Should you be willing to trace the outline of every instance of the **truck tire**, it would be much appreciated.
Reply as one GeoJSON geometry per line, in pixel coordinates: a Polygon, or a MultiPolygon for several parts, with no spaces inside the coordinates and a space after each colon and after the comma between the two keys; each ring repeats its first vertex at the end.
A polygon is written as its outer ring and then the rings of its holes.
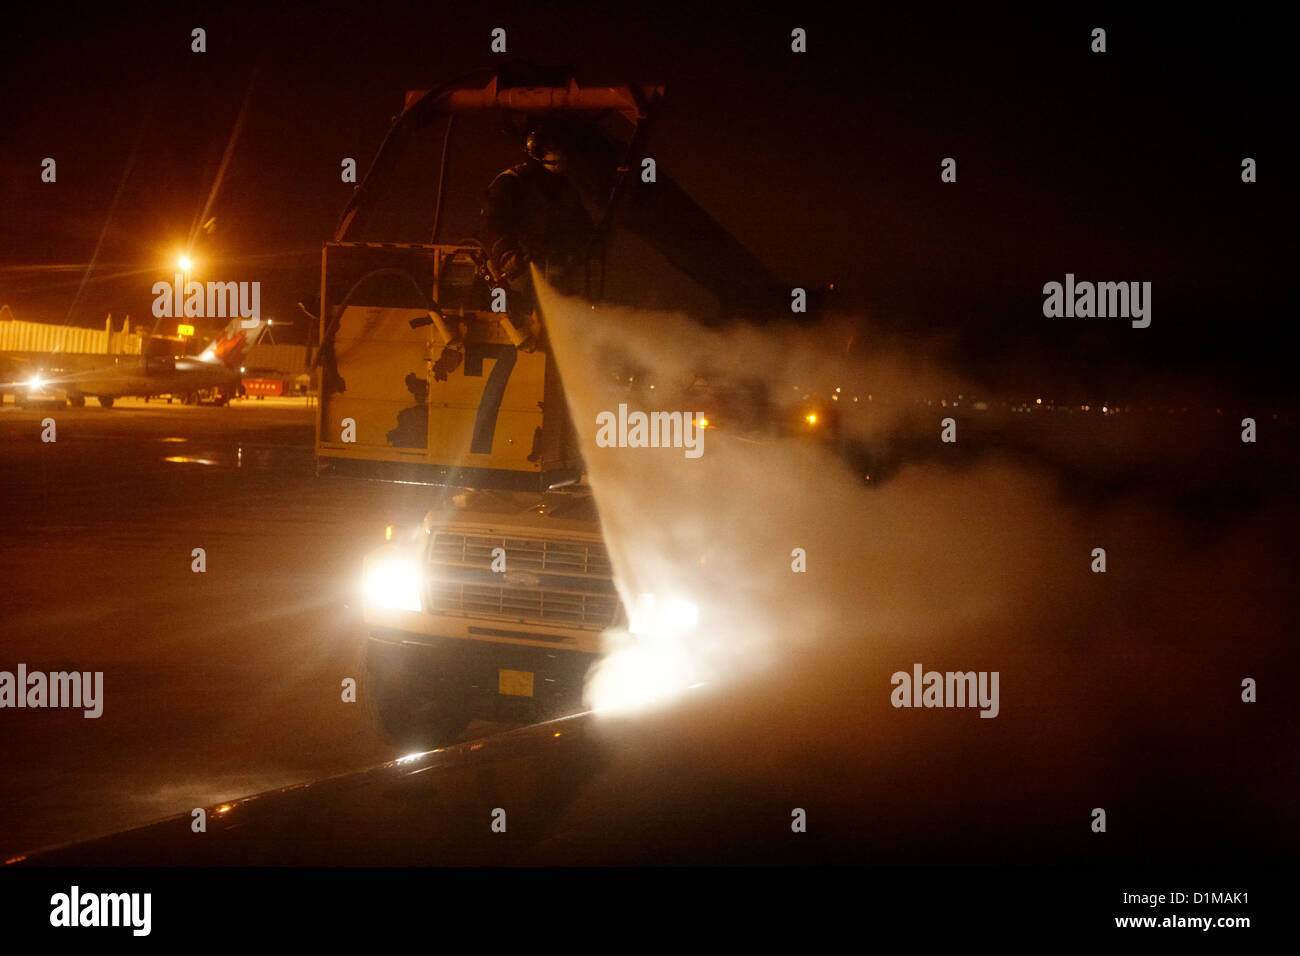
{"type": "Polygon", "coordinates": [[[106,408],[112,408],[114,403],[114,398],[111,396],[97,396],[97,400],[101,407],[106,408]]]}
{"type": "Polygon", "coordinates": [[[426,676],[402,664],[407,663],[399,648],[367,640],[364,695],[370,715],[386,738],[405,753],[429,750],[455,743],[472,719],[462,705],[454,699],[439,699],[426,676]]]}

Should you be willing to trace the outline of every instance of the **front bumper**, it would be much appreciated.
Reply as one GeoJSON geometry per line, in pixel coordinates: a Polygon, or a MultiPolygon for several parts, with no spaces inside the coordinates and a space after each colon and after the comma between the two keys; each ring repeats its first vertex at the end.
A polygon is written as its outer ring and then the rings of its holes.
{"type": "Polygon", "coordinates": [[[599,655],[582,651],[479,640],[430,636],[390,628],[372,627],[368,634],[367,658],[370,669],[379,679],[399,682],[412,694],[454,704],[457,709],[474,717],[507,721],[547,719],[581,712],[585,676],[599,655]]]}

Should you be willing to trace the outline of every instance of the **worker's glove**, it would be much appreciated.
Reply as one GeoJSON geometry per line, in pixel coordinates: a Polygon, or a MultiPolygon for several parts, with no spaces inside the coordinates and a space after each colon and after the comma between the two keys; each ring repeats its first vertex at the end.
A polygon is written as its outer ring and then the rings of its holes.
{"type": "Polygon", "coordinates": [[[527,272],[529,263],[527,258],[522,252],[512,251],[502,255],[499,260],[498,272],[506,282],[512,282],[527,272]]]}

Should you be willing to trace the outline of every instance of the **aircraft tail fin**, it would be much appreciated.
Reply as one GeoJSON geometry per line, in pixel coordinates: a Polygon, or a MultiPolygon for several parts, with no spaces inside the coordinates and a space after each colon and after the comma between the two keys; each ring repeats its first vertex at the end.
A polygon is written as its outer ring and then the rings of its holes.
{"type": "Polygon", "coordinates": [[[251,346],[258,341],[266,326],[265,320],[248,318],[235,317],[208,345],[197,358],[202,361],[221,364],[228,368],[234,369],[238,367],[251,346]]]}

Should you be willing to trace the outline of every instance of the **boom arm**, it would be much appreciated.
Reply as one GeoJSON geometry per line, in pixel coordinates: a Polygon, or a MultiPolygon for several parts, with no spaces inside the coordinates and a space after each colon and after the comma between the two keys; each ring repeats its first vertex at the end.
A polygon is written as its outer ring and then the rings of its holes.
{"type": "MultiPolygon", "coordinates": [[[[638,156],[629,156],[629,145],[640,145],[644,137],[635,135],[631,143],[623,142],[596,122],[572,125],[574,163],[570,174],[576,186],[596,205],[607,209],[601,226],[617,221],[661,253],[671,264],[718,298],[724,313],[758,317],[785,308],[789,289],[662,170],[653,185],[639,182],[638,156]]],[[[485,86],[467,86],[468,76],[433,90],[408,92],[403,111],[396,119],[367,174],[350,201],[335,232],[335,241],[342,241],[362,228],[370,205],[412,133],[441,117],[472,112],[619,114],[639,133],[664,94],[662,86],[579,86],[570,76],[562,87],[555,74],[545,77],[552,85],[517,85],[501,75],[478,73],[488,77],[485,86]]]]}

